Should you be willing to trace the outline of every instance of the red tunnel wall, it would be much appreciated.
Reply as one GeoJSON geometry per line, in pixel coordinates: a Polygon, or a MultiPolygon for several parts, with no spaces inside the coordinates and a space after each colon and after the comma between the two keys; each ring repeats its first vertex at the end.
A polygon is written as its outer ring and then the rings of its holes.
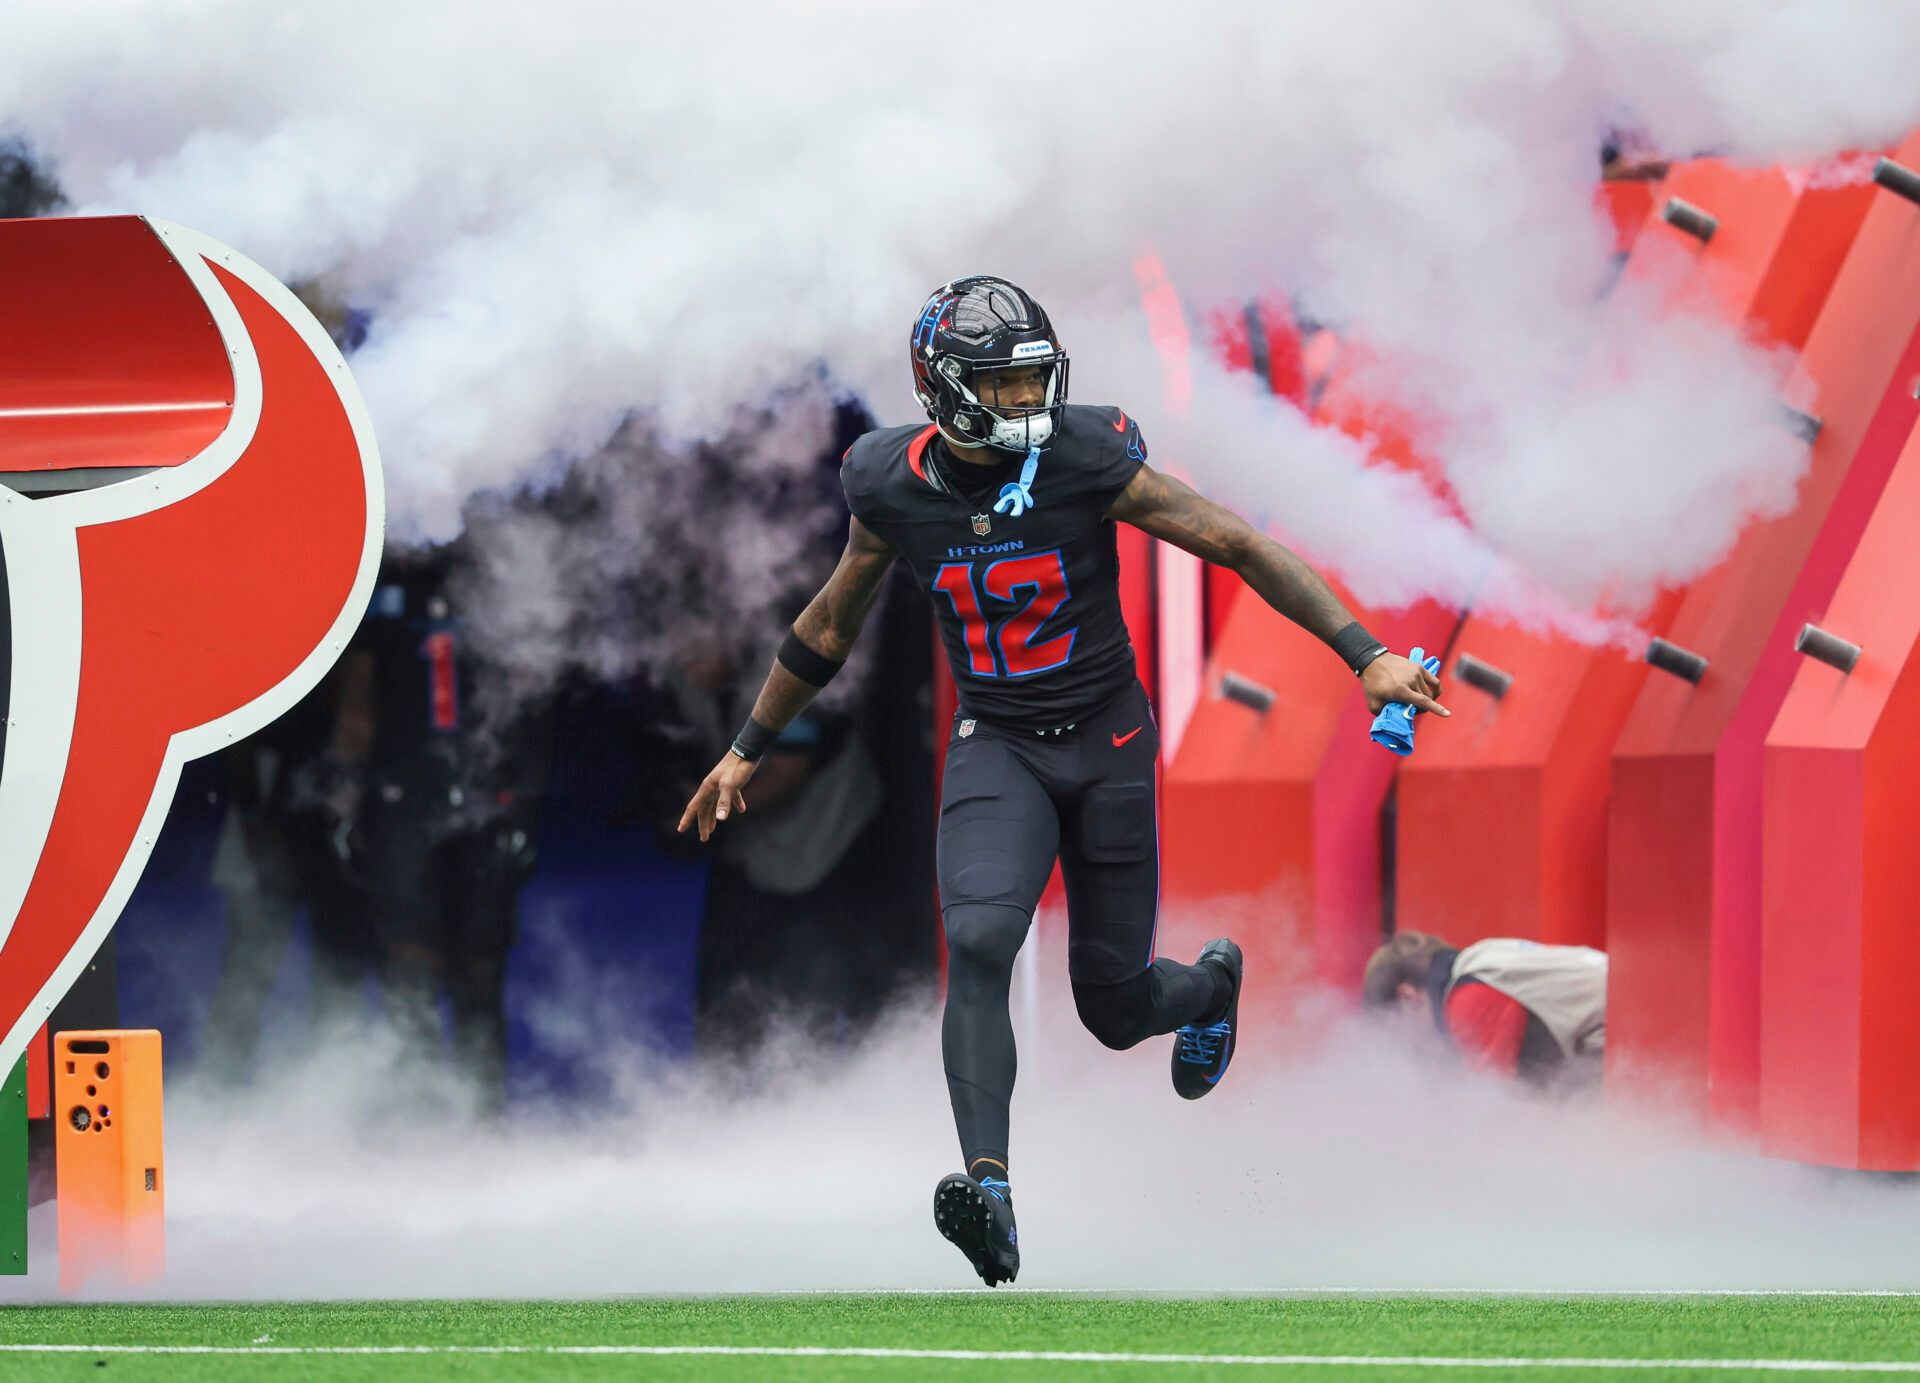
{"type": "Polygon", "coordinates": [[[1920,672],[1915,665],[1920,626],[1920,431],[1918,424],[1909,436],[1864,533],[1818,623],[1864,650],[1849,674],[1803,656],[1765,743],[1760,1118],[1763,1146],[1769,1153],[1828,1165],[1881,1170],[1920,1170],[1920,1006],[1913,1001],[1912,977],[1920,971],[1920,928],[1914,925],[1920,863],[1910,844],[1914,771],[1920,764],[1920,672]]]}
{"type": "MultiPolygon", "coordinates": [[[[1244,1001],[1272,1012],[1291,1003],[1290,985],[1309,979],[1356,994],[1365,960],[1380,940],[1382,912],[1381,808],[1400,762],[1367,738],[1371,718],[1355,679],[1320,642],[1249,595],[1231,603],[1207,663],[1203,693],[1165,779],[1162,856],[1172,945],[1187,948],[1230,926],[1271,983],[1244,1001]],[[1265,714],[1222,697],[1221,681],[1230,671],[1273,690],[1276,700],[1265,714]]],[[[1303,384],[1318,395],[1312,416],[1368,444],[1376,463],[1419,474],[1445,500],[1444,478],[1416,446],[1412,421],[1363,394],[1350,383],[1363,357],[1352,346],[1337,350],[1321,349],[1302,356],[1303,384]]],[[[1340,597],[1376,635],[1396,651],[1443,650],[1458,620],[1457,613],[1428,601],[1396,612],[1366,607],[1331,575],[1340,597]]]]}
{"type": "MultiPolygon", "coordinates": [[[[1503,700],[1463,684],[1450,666],[1447,696],[1455,715],[1402,769],[1398,808],[1398,925],[1434,932],[1462,944],[1496,934],[1603,947],[1607,941],[1607,807],[1612,747],[1650,670],[1642,659],[1472,616],[1462,626],[1455,648],[1514,676],[1503,700]]],[[[1688,309],[1751,325],[1764,337],[1793,348],[1803,340],[1808,303],[1821,300],[1866,206],[1861,188],[1797,192],[1781,173],[1737,171],[1714,159],[1679,164],[1649,201],[1655,210],[1635,244],[1623,278],[1657,286],[1688,309]],[[1667,224],[1657,213],[1671,195],[1714,214],[1721,226],[1705,246],[1667,224]]],[[[1646,635],[1663,634],[1679,600],[1671,593],[1636,618],[1646,635]]]]}
{"type": "MultiPolygon", "coordinates": [[[[1609,943],[1612,956],[1608,1057],[1610,1081],[1659,1090],[1683,1109],[1711,1115],[1735,1130],[1754,1127],[1758,1098],[1761,938],[1761,745],[1799,661],[1791,649],[1791,629],[1825,605],[1912,419],[1899,397],[1920,361],[1920,208],[1868,187],[1866,215],[1817,316],[1787,389],[1790,396],[1810,395],[1822,425],[1794,511],[1746,531],[1728,560],[1693,584],[1673,620],[1670,638],[1711,660],[1698,687],[1667,676],[1647,681],[1615,749],[1609,861],[1609,943]]],[[[1920,136],[1898,153],[1904,163],[1920,157],[1920,136]]]]}
{"type": "MultiPolygon", "coordinates": [[[[1207,667],[1205,690],[1165,780],[1162,820],[1163,864],[1173,946],[1190,946],[1202,931],[1229,921],[1216,910],[1224,898],[1251,910],[1236,933],[1264,974],[1296,980],[1313,978],[1357,992],[1360,969],[1380,935],[1380,807],[1398,762],[1366,736],[1370,717],[1354,676],[1316,639],[1254,599],[1238,600],[1207,667]],[[1276,701],[1265,714],[1222,697],[1220,682],[1229,671],[1271,689],[1276,701]]],[[[1360,606],[1336,583],[1342,597],[1383,641],[1404,652],[1417,644],[1442,648],[1456,616],[1429,602],[1409,611],[1383,612],[1360,606]]]]}

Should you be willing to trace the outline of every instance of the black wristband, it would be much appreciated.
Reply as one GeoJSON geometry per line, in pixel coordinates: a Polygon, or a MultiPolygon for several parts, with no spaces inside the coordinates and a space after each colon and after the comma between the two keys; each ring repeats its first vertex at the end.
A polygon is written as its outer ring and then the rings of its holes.
{"type": "Polygon", "coordinates": [[[804,644],[790,629],[775,655],[777,661],[800,680],[818,688],[824,688],[845,663],[829,659],[804,644]]]}
{"type": "Polygon", "coordinates": [[[1375,658],[1389,651],[1357,621],[1353,621],[1337,632],[1329,642],[1334,651],[1342,658],[1358,677],[1375,658]]]}
{"type": "Polygon", "coordinates": [[[778,737],[778,733],[750,716],[738,733],[731,747],[731,752],[748,762],[757,762],[778,737]]]}

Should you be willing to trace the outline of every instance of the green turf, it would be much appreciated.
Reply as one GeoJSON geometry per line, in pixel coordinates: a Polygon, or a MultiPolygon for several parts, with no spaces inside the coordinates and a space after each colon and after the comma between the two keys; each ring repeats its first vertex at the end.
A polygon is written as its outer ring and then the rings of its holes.
{"type": "MultiPolygon", "coordinates": [[[[0,1309],[0,1344],[38,1343],[248,1346],[267,1336],[272,1346],[427,1345],[754,1345],[1207,1354],[1734,1359],[1920,1360],[1920,1297],[1484,1298],[1222,1298],[1199,1300],[983,1293],[946,1296],[903,1295],[654,1299],[587,1302],[424,1302],[167,1306],[25,1306],[0,1309]]],[[[954,1380],[1240,1378],[1479,1380],[1492,1377],[1651,1379],[1666,1372],[1335,1367],[1293,1368],[1086,1362],[607,1355],[114,1355],[89,1351],[63,1355],[0,1353],[0,1379],[66,1378],[343,1380],[674,1379],[759,1380],[898,1379],[954,1380]]],[[[1694,1379],[1785,1378],[1786,1374],[1694,1371],[1694,1379]]]]}

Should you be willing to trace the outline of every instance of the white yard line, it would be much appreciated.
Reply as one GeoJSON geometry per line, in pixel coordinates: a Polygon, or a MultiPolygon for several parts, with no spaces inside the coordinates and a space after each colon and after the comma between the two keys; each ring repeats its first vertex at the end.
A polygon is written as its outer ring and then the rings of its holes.
{"type": "Polygon", "coordinates": [[[568,1346],[511,1345],[279,1346],[0,1344],[0,1353],[106,1355],[381,1356],[454,1355],[735,1356],[795,1358],[838,1358],[995,1363],[1026,1362],[1277,1367],[1377,1367],[1463,1369],[1558,1369],[1920,1374],[1920,1361],[1854,1361],[1803,1359],[1676,1359],[1321,1355],[1248,1355],[1005,1350],[999,1351],[840,1347],[582,1345],[568,1346]]]}
{"type": "Polygon", "coordinates": [[[1637,1289],[1437,1286],[1368,1287],[1306,1287],[1296,1286],[1192,1288],[1167,1289],[1136,1287],[1065,1288],[1004,1286],[996,1288],[970,1287],[899,1288],[895,1287],[765,1289],[760,1291],[687,1294],[694,1296],[732,1297],[827,1296],[946,1296],[1012,1294],[1169,1299],[1205,1298],[1476,1297],[1574,1298],[1694,1298],[1698,1297],[1877,1298],[1906,1298],[1920,1296],[1920,1289],[1772,1288],[1677,1287],[1637,1289]]]}

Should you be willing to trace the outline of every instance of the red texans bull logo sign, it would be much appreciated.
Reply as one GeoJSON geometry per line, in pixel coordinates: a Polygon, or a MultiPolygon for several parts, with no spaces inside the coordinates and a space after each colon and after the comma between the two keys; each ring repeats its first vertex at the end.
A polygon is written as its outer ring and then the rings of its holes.
{"type": "Polygon", "coordinates": [[[384,514],[379,462],[369,421],[341,356],[309,311],[271,275],[209,237],[164,222],[130,217],[0,222],[0,502],[0,1056],[7,1070],[113,926],[152,852],[184,763],[254,733],[311,691],[342,650],[366,607],[377,567],[384,514]]]}

